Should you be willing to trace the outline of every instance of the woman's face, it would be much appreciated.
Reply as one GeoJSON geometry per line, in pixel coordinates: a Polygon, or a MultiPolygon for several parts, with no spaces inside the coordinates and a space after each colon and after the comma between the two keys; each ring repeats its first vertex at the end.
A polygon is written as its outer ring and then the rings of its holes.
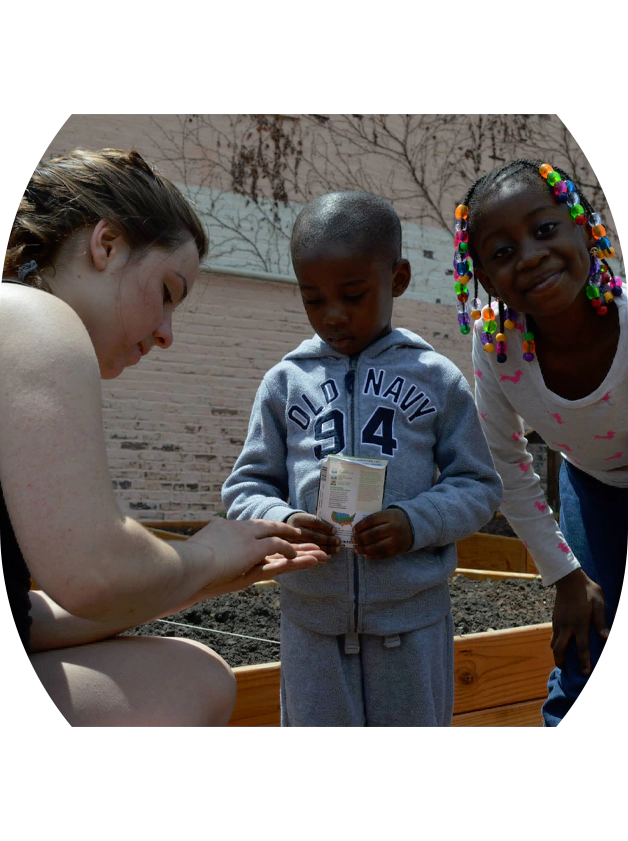
{"type": "Polygon", "coordinates": [[[95,349],[102,379],[111,379],[120,375],[125,368],[136,364],[154,347],[169,348],[173,341],[172,318],[175,309],[189,293],[199,271],[199,258],[195,242],[190,238],[172,252],[153,247],[138,258],[133,257],[125,243],[119,237],[93,251],[90,275],[75,286],[75,292],[81,288],[80,298],[76,293],[69,302],[75,309],[85,324],[95,349]],[[90,296],[84,295],[87,288],[90,296]]]}

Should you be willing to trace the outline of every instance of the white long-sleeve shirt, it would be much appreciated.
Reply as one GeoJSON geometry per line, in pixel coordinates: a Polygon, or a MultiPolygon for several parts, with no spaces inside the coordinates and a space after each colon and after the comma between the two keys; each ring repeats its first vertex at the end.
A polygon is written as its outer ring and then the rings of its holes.
{"type": "Polygon", "coordinates": [[[608,485],[628,487],[628,308],[625,295],[615,300],[619,310],[620,336],[614,361],[602,384],[591,395],[575,400],[567,400],[550,391],[545,385],[537,358],[527,363],[522,357],[523,325],[521,316],[515,329],[507,331],[508,357],[506,363],[497,363],[495,353],[486,354],[481,343],[481,320],[477,321],[473,333],[473,359],[476,401],[497,470],[504,484],[504,496],[500,509],[533,557],[545,585],[550,585],[580,566],[562,534],[540,486],[539,477],[534,472],[524,433],[525,428],[534,428],[549,446],[581,470],[608,485]]]}

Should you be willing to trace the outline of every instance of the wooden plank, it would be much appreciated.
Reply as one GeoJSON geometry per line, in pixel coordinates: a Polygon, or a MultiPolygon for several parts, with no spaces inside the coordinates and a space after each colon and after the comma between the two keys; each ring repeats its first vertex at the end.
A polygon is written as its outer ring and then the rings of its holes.
{"type": "Polygon", "coordinates": [[[463,713],[536,699],[544,696],[548,677],[554,663],[549,643],[551,636],[551,622],[539,625],[460,636],[454,639],[454,668],[455,694],[454,713],[463,713]]]}
{"type": "Polygon", "coordinates": [[[234,668],[238,691],[233,712],[228,726],[280,726],[280,706],[279,695],[280,673],[280,662],[234,668]]]}
{"type": "Polygon", "coordinates": [[[165,541],[183,541],[188,539],[188,536],[179,534],[174,532],[169,532],[158,528],[150,527],[146,526],[147,530],[152,534],[160,538],[165,541]]]}
{"type": "MultiPolygon", "coordinates": [[[[525,573],[515,573],[496,570],[485,570],[456,568],[451,575],[461,575],[472,580],[494,580],[498,581],[509,580],[540,580],[541,576],[537,574],[525,573]]],[[[259,587],[272,586],[279,586],[281,582],[274,579],[256,582],[253,586],[259,587]]]]}
{"type": "Polygon", "coordinates": [[[465,727],[519,727],[542,726],[541,708],[546,698],[542,698],[534,700],[472,712],[453,715],[452,726],[465,727]]]}
{"type": "Polygon", "coordinates": [[[472,569],[456,568],[453,575],[461,575],[472,580],[494,580],[498,581],[509,580],[540,580],[540,576],[536,574],[526,573],[518,573],[495,570],[486,570],[472,569]]]}
{"type": "Polygon", "coordinates": [[[529,572],[527,562],[527,551],[522,542],[515,538],[506,537],[476,533],[457,542],[458,566],[467,569],[477,569],[498,570],[523,573],[529,572]]]}
{"type": "MultiPolygon", "coordinates": [[[[454,643],[454,673],[455,685],[454,712],[456,716],[508,707],[494,716],[478,715],[466,726],[499,726],[493,722],[501,720],[504,726],[515,726],[515,720],[529,723],[532,719],[532,707],[516,706],[528,702],[540,707],[539,699],[545,696],[547,679],[553,663],[549,642],[551,635],[551,622],[546,624],[456,637],[454,643]]],[[[279,726],[279,695],[280,663],[234,668],[239,693],[229,726],[279,726]]],[[[458,726],[465,726],[462,718],[458,726]]]]}
{"type": "Polygon", "coordinates": [[[208,524],[209,521],[205,520],[201,521],[167,521],[137,520],[146,527],[162,530],[170,528],[192,528],[196,531],[208,524]]]}
{"type": "Polygon", "coordinates": [[[528,553],[526,549],[526,556],[527,573],[538,574],[538,570],[532,557],[529,552],[528,553]]]}

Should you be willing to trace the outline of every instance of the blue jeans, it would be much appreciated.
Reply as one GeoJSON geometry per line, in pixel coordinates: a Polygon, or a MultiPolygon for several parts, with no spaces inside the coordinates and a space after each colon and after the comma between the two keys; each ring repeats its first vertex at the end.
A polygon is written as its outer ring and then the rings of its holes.
{"type": "MultiPolygon", "coordinates": [[[[628,535],[628,489],[606,485],[563,460],[559,478],[561,506],[560,515],[560,528],[585,573],[602,588],[607,612],[608,628],[612,625],[619,601],[625,570],[628,535]]],[[[568,712],[589,679],[580,668],[575,642],[572,637],[567,647],[565,663],[562,669],[556,668],[551,672],[548,683],[549,695],[543,706],[544,726],[557,726],[568,712]]],[[[601,656],[604,641],[591,624],[589,638],[592,670],[601,656]]]]}

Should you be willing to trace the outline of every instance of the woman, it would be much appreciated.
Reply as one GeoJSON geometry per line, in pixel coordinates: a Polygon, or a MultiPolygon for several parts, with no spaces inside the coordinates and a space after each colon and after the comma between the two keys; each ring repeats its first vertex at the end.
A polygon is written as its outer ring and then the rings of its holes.
{"type": "Polygon", "coordinates": [[[312,544],[294,545],[301,532],[285,524],[260,521],[228,523],[219,518],[187,541],[169,545],[121,514],[112,491],[102,430],[100,379],[114,378],[156,346],[167,349],[172,343],[172,314],[191,289],[208,244],[198,218],[181,193],[134,152],[106,150],[96,153],[77,151],[39,166],[30,181],[13,225],[4,266],[0,318],[0,523],[5,580],[15,621],[36,673],[60,711],[72,725],[221,725],[229,720],[235,696],[235,678],[226,663],[209,648],[188,640],[114,636],[120,631],[182,609],[199,601],[293,569],[315,566],[329,557],[312,544]],[[28,593],[30,575],[43,589],[28,593]]]}

